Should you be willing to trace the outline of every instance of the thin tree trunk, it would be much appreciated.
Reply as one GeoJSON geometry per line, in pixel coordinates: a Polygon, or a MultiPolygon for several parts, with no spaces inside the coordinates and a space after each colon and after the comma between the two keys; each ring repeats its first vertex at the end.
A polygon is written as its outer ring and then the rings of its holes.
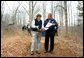
{"type": "Polygon", "coordinates": [[[47,18],[46,17],[46,4],[44,3],[47,3],[43,1],[43,19],[47,18]]]}
{"type": "Polygon", "coordinates": [[[64,5],[65,11],[65,26],[66,34],[66,38],[68,35],[68,26],[67,22],[68,24],[67,15],[67,1],[64,1],[64,5]]]}
{"type": "Polygon", "coordinates": [[[51,11],[52,15],[54,15],[53,12],[53,1],[51,1],[51,11]]]}
{"type": "Polygon", "coordinates": [[[34,6],[33,8],[33,0],[32,3],[32,19],[31,20],[35,19],[33,17],[34,6]]]}
{"type": "Polygon", "coordinates": [[[29,21],[31,24],[31,1],[29,1],[29,21]]]}

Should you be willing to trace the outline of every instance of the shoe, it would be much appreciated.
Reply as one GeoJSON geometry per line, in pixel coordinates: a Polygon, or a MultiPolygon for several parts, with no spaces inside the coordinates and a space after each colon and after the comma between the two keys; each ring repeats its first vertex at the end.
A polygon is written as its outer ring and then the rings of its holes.
{"type": "Polygon", "coordinates": [[[40,52],[36,51],[37,54],[40,54],[40,52]]]}
{"type": "Polygon", "coordinates": [[[44,53],[47,53],[49,51],[44,51],[44,53]]]}
{"type": "Polygon", "coordinates": [[[32,51],[31,54],[32,55],[35,53],[32,51]]]}
{"type": "Polygon", "coordinates": [[[49,51],[49,53],[53,54],[53,51],[49,51]]]}
{"type": "Polygon", "coordinates": [[[58,33],[54,34],[57,36],[58,36],[58,33]]]}

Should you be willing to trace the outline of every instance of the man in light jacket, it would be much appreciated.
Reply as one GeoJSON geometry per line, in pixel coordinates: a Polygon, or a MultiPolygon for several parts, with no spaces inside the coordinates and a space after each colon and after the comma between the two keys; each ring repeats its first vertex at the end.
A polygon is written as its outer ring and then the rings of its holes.
{"type": "Polygon", "coordinates": [[[42,15],[38,14],[36,16],[36,20],[35,18],[32,22],[31,28],[32,30],[32,36],[31,49],[31,55],[35,54],[33,53],[35,52],[39,54],[40,54],[41,44],[40,42],[41,38],[41,33],[42,23],[41,16],[42,15]]]}

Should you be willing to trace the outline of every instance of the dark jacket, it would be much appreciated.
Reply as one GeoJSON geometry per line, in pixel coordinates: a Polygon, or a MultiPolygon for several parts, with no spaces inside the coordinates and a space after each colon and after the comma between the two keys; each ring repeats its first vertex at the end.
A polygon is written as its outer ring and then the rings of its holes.
{"type": "Polygon", "coordinates": [[[41,29],[42,25],[42,20],[38,21],[39,20],[35,19],[35,25],[40,27],[38,28],[41,29]]]}
{"type": "MultiPolygon", "coordinates": [[[[42,20],[38,21],[37,19],[33,19],[35,20],[35,26],[39,26],[38,27],[40,30],[42,26],[42,20]]],[[[32,28],[33,31],[38,31],[38,29],[36,28],[32,28]]]]}
{"type": "MultiPolygon", "coordinates": [[[[44,28],[46,26],[49,21],[51,22],[49,23],[53,23],[56,24],[56,20],[52,18],[50,19],[46,19],[44,22],[44,28]]],[[[50,27],[49,28],[47,31],[55,31],[56,29],[55,30],[56,25],[53,25],[50,27]]]]}

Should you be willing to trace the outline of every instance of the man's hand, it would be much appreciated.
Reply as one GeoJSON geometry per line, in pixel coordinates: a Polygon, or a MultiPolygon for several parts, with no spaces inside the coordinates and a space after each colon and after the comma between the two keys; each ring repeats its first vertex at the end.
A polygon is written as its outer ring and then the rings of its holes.
{"type": "Polygon", "coordinates": [[[54,25],[56,24],[51,24],[54,25]]]}
{"type": "Polygon", "coordinates": [[[35,27],[38,29],[38,26],[35,27]]]}
{"type": "Polygon", "coordinates": [[[45,29],[43,28],[41,28],[40,31],[45,31],[45,29]]]}

